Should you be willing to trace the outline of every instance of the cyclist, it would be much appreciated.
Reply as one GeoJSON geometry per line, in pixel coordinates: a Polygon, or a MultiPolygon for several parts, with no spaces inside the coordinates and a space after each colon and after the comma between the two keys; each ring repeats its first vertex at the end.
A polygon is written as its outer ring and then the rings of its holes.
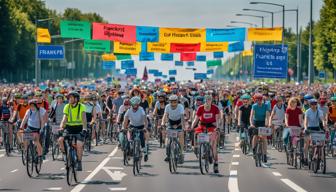
{"type": "MultiPolygon", "coordinates": [[[[141,98],[137,96],[131,98],[130,103],[132,107],[125,112],[123,124],[123,129],[127,129],[127,127],[130,127],[135,129],[146,130],[148,129],[148,124],[147,117],[144,110],[140,105],[141,101],[141,98]]],[[[140,134],[141,145],[142,149],[146,147],[145,151],[144,162],[148,161],[148,150],[146,146],[148,146],[147,144],[148,138],[148,134],[141,131],[140,134]]],[[[132,134],[132,139],[134,139],[134,134],[132,134]]]]}
{"type": "Polygon", "coordinates": [[[306,135],[305,139],[304,150],[304,159],[306,166],[308,163],[307,157],[308,155],[308,148],[310,143],[310,139],[309,134],[310,136],[310,131],[318,131],[322,130],[326,131],[327,127],[326,126],[326,122],[322,111],[318,109],[317,104],[318,103],[316,99],[310,99],[309,102],[310,108],[305,112],[304,125],[306,135]],[[322,121],[322,126],[321,124],[322,121]]]}
{"type": "MultiPolygon", "coordinates": [[[[180,152],[181,152],[179,160],[181,165],[184,161],[183,151],[184,147],[184,136],[183,131],[185,127],[184,118],[184,109],[183,105],[178,103],[178,96],[173,94],[169,97],[169,101],[170,103],[165,107],[164,114],[162,119],[161,128],[162,126],[163,128],[168,120],[168,129],[177,130],[178,132],[179,141],[181,149],[180,152]]],[[[166,156],[165,161],[169,161],[168,150],[168,138],[166,138],[166,156]]]]}
{"type": "MultiPolygon", "coordinates": [[[[85,106],[86,116],[86,120],[88,124],[88,128],[91,132],[92,133],[91,138],[92,139],[96,138],[95,137],[93,129],[93,127],[95,124],[97,116],[97,113],[95,105],[93,102],[93,100],[95,96],[92,94],[88,94],[90,95],[86,95],[84,100],[83,105],[85,106]]],[[[90,138],[90,135],[89,136],[90,138]]]]}
{"type": "Polygon", "coordinates": [[[284,145],[286,145],[287,146],[289,142],[290,128],[291,127],[303,127],[303,114],[302,110],[298,107],[298,99],[294,97],[293,97],[289,99],[288,106],[285,113],[285,127],[283,133],[283,137],[284,145]]]}
{"type": "MultiPolygon", "coordinates": [[[[87,125],[85,105],[84,105],[79,102],[80,98],[80,96],[78,92],[73,91],[68,94],[68,97],[69,103],[65,105],[63,113],[64,113],[64,115],[60,126],[61,130],[65,130],[67,133],[72,134],[79,134],[77,137],[76,149],[77,151],[77,169],[78,171],[82,171],[82,163],[83,147],[83,143],[87,130],[87,125]]],[[[64,143],[64,138],[63,136],[58,139],[60,148],[63,153],[64,156],[65,154],[64,143]]]]}
{"type": "MultiPolygon", "coordinates": [[[[3,97],[2,100],[0,108],[0,114],[1,120],[3,124],[2,126],[7,126],[8,130],[10,146],[12,146],[12,141],[13,129],[11,129],[9,125],[9,121],[11,116],[11,110],[9,105],[7,101],[7,97],[3,97]]],[[[3,142],[2,139],[3,141],[2,136],[0,142],[3,142]]]]}
{"type": "MultiPolygon", "coordinates": [[[[276,137],[275,132],[276,134],[276,129],[283,125],[285,120],[285,106],[283,103],[283,99],[281,96],[277,96],[273,99],[277,102],[276,103],[273,108],[270,116],[270,120],[269,125],[271,125],[272,131],[273,142],[274,140],[275,142],[275,138],[273,137],[276,137]]],[[[273,145],[274,147],[274,142],[273,145]]]]}
{"type": "Polygon", "coordinates": [[[311,96],[313,95],[307,94],[304,96],[304,100],[302,110],[304,113],[309,109],[310,105],[309,104],[309,100],[313,99],[315,97],[311,96]]]}
{"type": "Polygon", "coordinates": [[[218,167],[218,163],[217,142],[217,130],[219,129],[220,117],[220,113],[219,108],[215,105],[212,104],[212,96],[210,95],[205,95],[205,104],[198,107],[196,114],[196,116],[193,122],[192,127],[194,128],[198,122],[200,122],[198,127],[195,130],[195,134],[203,133],[205,129],[208,129],[208,133],[211,134],[210,139],[211,150],[212,150],[214,157],[214,173],[218,173],[219,172],[218,167]]]}
{"type": "Polygon", "coordinates": [[[335,146],[336,144],[335,136],[336,120],[336,97],[334,96],[330,98],[331,104],[329,107],[328,116],[328,123],[329,127],[335,128],[334,129],[334,131],[331,131],[330,134],[331,142],[333,142],[333,146],[335,146]]]}
{"type": "Polygon", "coordinates": [[[165,132],[166,131],[162,130],[161,124],[162,120],[165,110],[166,105],[167,105],[166,101],[166,97],[165,93],[160,93],[157,95],[158,99],[158,100],[155,105],[153,112],[154,121],[157,121],[154,123],[158,126],[153,128],[157,130],[154,132],[158,135],[160,135],[160,131],[162,134],[162,141],[165,137],[165,132]]]}
{"type": "MultiPolygon", "coordinates": [[[[250,121],[249,120],[252,108],[252,106],[250,103],[250,99],[251,99],[250,95],[246,94],[245,93],[242,97],[241,95],[241,99],[243,103],[243,105],[239,107],[238,114],[238,125],[240,128],[240,139],[242,135],[242,134],[245,130],[246,128],[247,130],[250,125],[250,121]]],[[[251,142],[251,139],[250,140],[251,142]]]]}
{"type": "MultiPolygon", "coordinates": [[[[257,92],[254,96],[256,103],[252,105],[252,108],[250,116],[250,135],[253,135],[252,141],[252,145],[253,153],[254,155],[256,152],[256,147],[258,136],[258,128],[261,127],[268,127],[269,117],[269,105],[265,104],[263,101],[263,95],[257,92]]],[[[266,137],[262,137],[263,147],[263,151],[264,155],[263,159],[266,164],[267,160],[267,139],[266,137]]]]}
{"type": "MultiPolygon", "coordinates": [[[[26,113],[21,124],[20,128],[22,131],[27,123],[27,126],[26,131],[33,132],[35,133],[34,138],[34,144],[36,144],[39,161],[42,160],[42,146],[40,142],[40,130],[43,126],[45,124],[45,120],[43,117],[45,116],[46,112],[45,108],[40,108],[36,99],[34,99],[29,101],[29,103],[30,109],[26,111],[26,113]]],[[[24,146],[26,150],[27,148],[27,142],[24,142],[24,146]]]]}
{"type": "MultiPolygon", "coordinates": [[[[22,96],[22,103],[19,103],[17,107],[16,107],[11,120],[10,121],[14,123],[16,120],[16,126],[19,130],[22,121],[27,111],[30,107],[28,103],[28,95],[26,94],[22,96]]],[[[22,143],[22,132],[17,132],[18,143],[22,143]]]]}
{"type": "Polygon", "coordinates": [[[223,121],[224,131],[225,133],[225,127],[227,127],[229,131],[230,127],[229,127],[230,125],[231,117],[230,113],[231,115],[231,103],[229,97],[229,91],[227,90],[226,89],[223,93],[223,98],[224,99],[220,100],[220,105],[222,109],[223,117],[222,116],[223,121]]]}

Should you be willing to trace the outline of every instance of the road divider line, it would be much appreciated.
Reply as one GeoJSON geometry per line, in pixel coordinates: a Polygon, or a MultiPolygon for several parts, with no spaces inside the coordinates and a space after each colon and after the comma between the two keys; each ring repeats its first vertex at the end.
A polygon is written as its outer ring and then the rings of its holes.
{"type": "Polygon", "coordinates": [[[110,188],[109,187],[110,191],[126,191],[128,189],[126,188],[110,188]]]}
{"type": "Polygon", "coordinates": [[[294,191],[299,192],[308,192],[302,188],[290,180],[288,179],[281,179],[282,183],[283,182],[294,190],[294,191]]]}
{"type": "Polygon", "coordinates": [[[240,141],[238,140],[240,139],[237,135],[236,140],[236,141],[240,141]]]}
{"type": "Polygon", "coordinates": [[[86,182],[87,183],[102,169],[108,162],[111,158],[112,157],[117,153],[118,149],[118,147],[115,147],[113,151],[111,152],[109,156],[104,159],[94,170],[94,171],[90,173],[88,177],[85,178],[83,182],[79,184],[74,188],[70,191],[73,192],[79,192],[86,186],[86,182]]]}
{"type": "Polygon", "coordinates": [[[228,184],[228,186],[229,192],[239,192],[238,181],[237,174],[238,176],[237,170],[231,170],[230,173],[228,184]]]}
{"type": "Polygon", "coordinates": [[[5,155],[4,154],[0,154],[0,158],[4,157],[5,155]]]}
{"type": "Polygon", "coordinates": [[[236,154],[232,156],[234,157],[232,158],[239,158],[241,156],[236,154]]]}
{"type": "Polygon", "coordinates": [[[44,189],[44,191],[61,191],[62,189],[62,187],[52,187],[44,189]]]}
{"type": "Polygon", "coordinates": [[[19,170],[17,169],[13,170],[12,169],[11,173],[17,172],[19,170]]]}
{"type": "Polygon", "coordinates": [[[272,172],[272,173],[274,176],[281,177],[282,175],[278,172],[272,172]]]}
{"type": "Polygon", "coordinates": [[[232,162],[232,165],[239,165],[239,162],[232,162]]]}
{"type": "Polygon", "coordinates": [[[63,167],[59,170],[65,170],[65,167],[63,167]]]}

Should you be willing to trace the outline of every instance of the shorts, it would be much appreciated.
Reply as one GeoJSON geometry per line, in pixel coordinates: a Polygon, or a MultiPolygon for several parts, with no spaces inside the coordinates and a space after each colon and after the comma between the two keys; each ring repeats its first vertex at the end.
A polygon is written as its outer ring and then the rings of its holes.
{"type": "Polygon", "coordinates": [[[41,129],[40,128],[36,128],[29,126],[24,130],[27,132],[32,132],[39,133],[41,129]]]}
{"type": "Polygon", "coordinates": [[[321,127],[308,127],[305,131],[305,136],[309,136],[310,135],[310,131],[319,131],[323,130],[319,128],[321,127]]]}
{"type": "Polygon", "coordinates": [[[207,128],[209,133],[214,132],[216,128],[214,127],[210,127],[206,128],[206,126],[201,125],[199,126],[195,129],[195,134],[196,134],[200,133],[205,132],[205,128],[206,130],[207,128]]]}
{"type": "Polygon", "coordinates": [[[65,129],[66,129],[66,131],[70,134],[80,134],[82,132],[83,128],[83,126],[81,125],[73,126],[69,126],[67,125],[65,129]]]}

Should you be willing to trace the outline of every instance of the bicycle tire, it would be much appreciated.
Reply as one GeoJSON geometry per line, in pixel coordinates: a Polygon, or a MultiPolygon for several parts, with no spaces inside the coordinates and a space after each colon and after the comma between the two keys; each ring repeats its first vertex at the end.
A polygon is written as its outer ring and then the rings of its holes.
{"type": "Polygon", "coordinates": [[[35,158],[37,159],[35,165],[35,170],[37,174],[39,174],[41,170],[42,166],[43,160],[39,158],[37,158],[35,157],[38,157],[37,151],[37,147],[35,146],[34,148],[35,158]]]}
{"type": "Polygon", "coordinates": [[[26,166],[26,154],[24,149],[23,148],[22,144],[20,144],[21,158],[21,160],[23,165],[26,166]]]}
{"type": "Polygon", "coordinates": [[[206,174],[205,173],[205,145],[203,142],[201,145],[200,143],[198,155],[199,163],[200,170],[202,175],[206,174]]]}
{"type": "Polygon", "coordinates": [[[175,159],[174,155],[175,151],[171,148],[173,148],[172,144],[172,140],[171,142],[170,140],[168,148],[168,151],[169,155],[168,153],[169,161],[169,169],[171,173],[175,173],[174,166],[173,168],[175,159]]]}
{"type": "Polygon", "coordinates": [[[33,175],[34,167],[34,163],[35,159],[33,151],[33,145],[34,144],[30,143],[27,148],[26,153],[26,170],[29,177],[32,177],[33,175]]]}
{"type": "Polygon", "coordinates": [[[9,157],[10,155],[10,149],[9,138],[8,133],[4,133],[4,137],[5,145],[6,156],[9,157]]]}
{"type": "Polygon", "coordinates": [[[140,158],[139,152],[138,149],[138,142],[136,141],[134,141],[133,146],[133,173],[135,177],[139,172],[138,162],[140,158]]]}
{"type": "Polygon", "coordinates": [[[323,148],[322,151],[323,155],[322,153],[323,158],[321,160],[322,164],[320,164],[321,170],[322,168],[322,173],[325,174],[326,174],[326,167],[327,167],[326,163],[326,159],[325,148],[323,148]]]}

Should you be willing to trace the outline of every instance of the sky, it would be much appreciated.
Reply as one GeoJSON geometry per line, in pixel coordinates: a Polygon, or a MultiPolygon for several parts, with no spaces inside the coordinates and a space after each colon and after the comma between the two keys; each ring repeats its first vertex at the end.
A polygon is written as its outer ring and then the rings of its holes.
{"type": "MultiPolygon", "coordinates": [[[[246,11],[242,11],[243,8],[257,9],[278,12],[283,8],[269,5],[253,5],[249,4],[250,0],[45,0],[47,7],[62,12],[67,8],[77,8],[84,12],[95,12],[99,14],[110,23],[133,25],[165,27],[206,28],[225,28],[229,25],[233,25],[230,21],[240,21],[254,23],[261,26],[261,18],[236,16],[237,13],[251,14],[256,15],[265,16],[265,27],[271,27],[271,19],[270,14],[246,11]]],[[[286,9],[299,9],[299,25],[303,27],[307,26],[309,19],[310,0],[259,0],[262,1],[280,4],[284,4],[286,9]]],[[[285,18],[285,28],[291,27],[295,32],[296,22],[296,17],[295,12],[287,12],[285,18]]],[[[319,12],[323,4],[323,0],[313,0],[313,20],[319,20],[319,12]]],[[[274,17],[274,26],[282,26],[282,13],[276,13],[274,17]]],[[[249,26],[233,24],[238,27],[247,27],[249,26]]]]}

